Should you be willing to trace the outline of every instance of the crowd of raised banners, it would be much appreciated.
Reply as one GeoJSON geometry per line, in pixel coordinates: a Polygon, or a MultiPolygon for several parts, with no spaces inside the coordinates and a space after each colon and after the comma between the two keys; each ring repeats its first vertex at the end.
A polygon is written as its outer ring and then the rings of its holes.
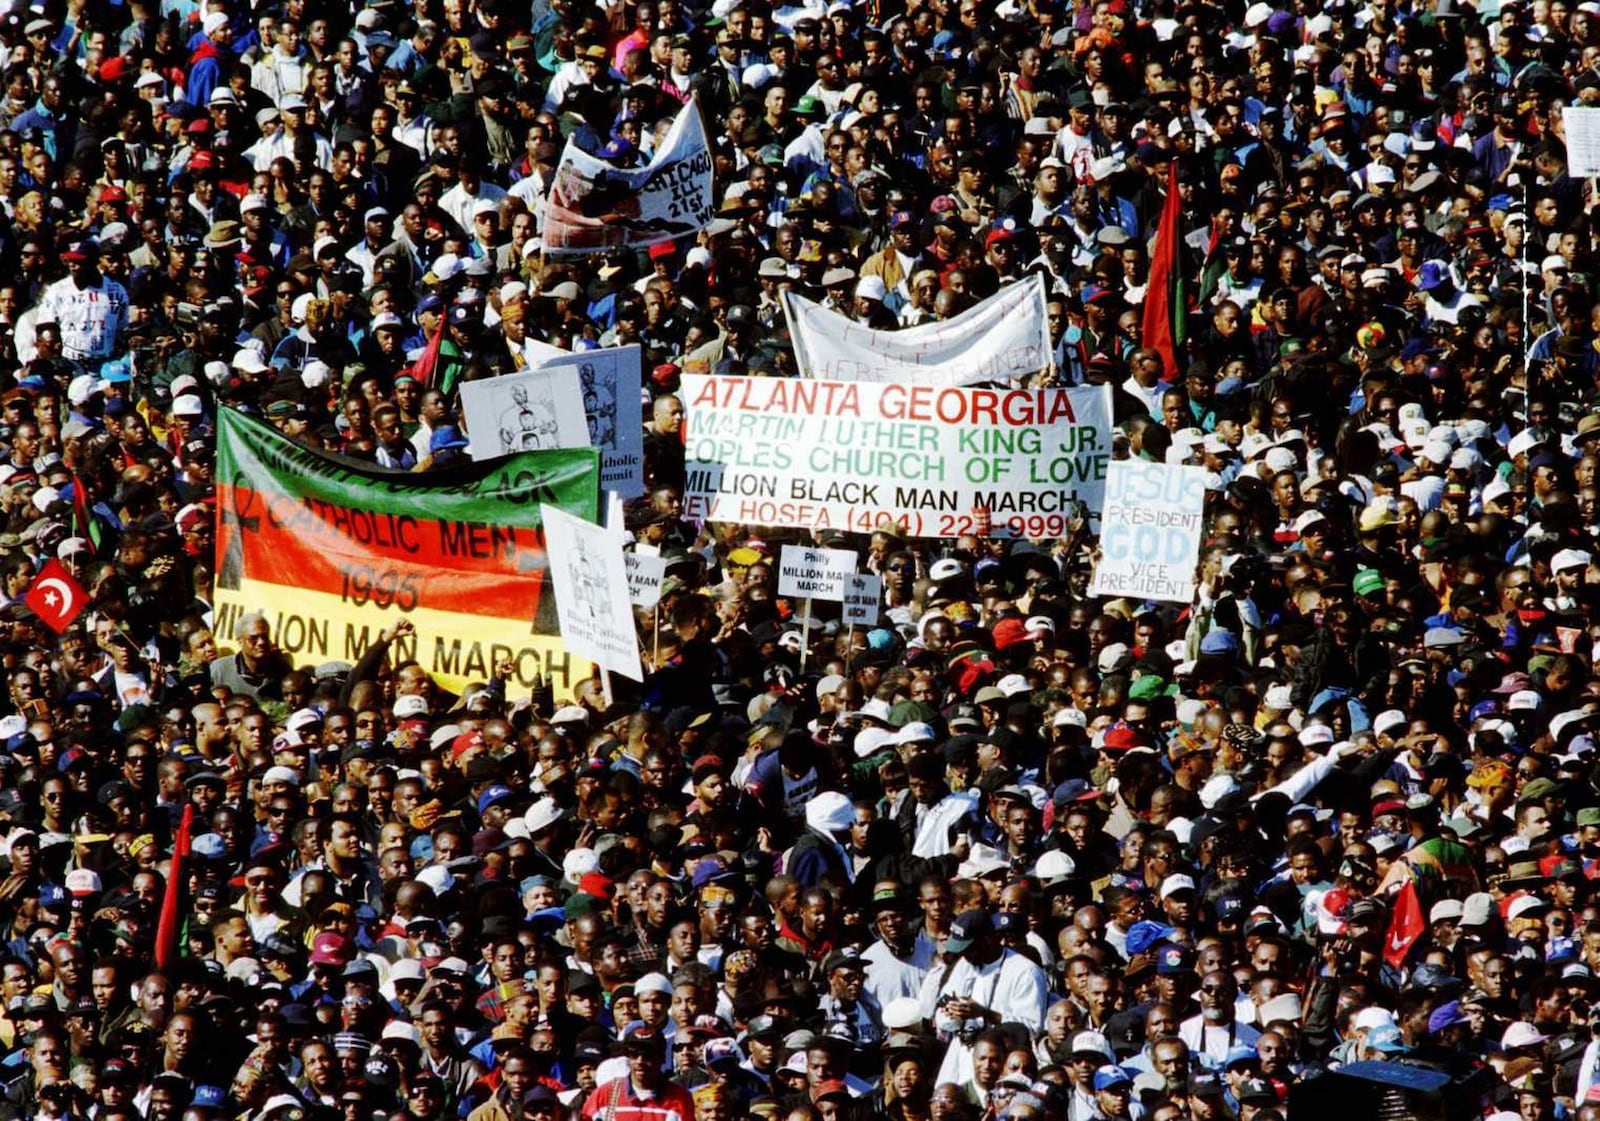
{"type": "MultiPolygon", "coordinates": [[[[801,539],[885,530],[904,537],[943,540],[996,533],[1027,540],[1067,538],[1080,523],[1098,524],[1102,547],[1093,594],[1187,603],[1193,598],[1206,474],[1197,468],[1112,460],[1111,387],[1017,388],[1013,379],[1041,375],[1048,350],[1041,283],[1037,277],[1002,290],[951,321],[900,332],[868,330],[790,292],[785,305],[803,377],[799,380],[683,374],[684,518],[697,522],[800,532],[801,539]]],[[[503,476],[509,459],[523,485],[549,489],[544,464],[577,461],[540,452],[598,449],[599,474],[566,490],[558,533],[538,517],[550,560],[500,516],[478,519],[499,528],[484,542],[441,528],[438,546],[341,531],[340,519],[369,517],[362,494],[349,491],[350,514],[330,499],[315,533],[298,524],[295,547],[236,529],[219,537],[219,548],[246,565],[217,602],[224,621],[267,599],[262,583],[292,586],[314,597],[337,595],[337,608],[313,612],[315,624],[284,616],[275,626],[283,648],[308,665],[337,656],[359,658],[375,633],[357,609],[402,607],[415,621],[431,671],[458,682],[510,651],[528,680],[560,664],[562,681],[573,684],[567,653],[637,680],[643,677],[629,605],[652,608],[659,596],[660,566],[622,557],[632,538],[598,527],[602,492],[632,501],[644,493],[641,350],[629,345],[549,358],[524,371],[461,385],[463,426],[472,458],[503,476]],[[507,605],[526,595],[540,639],[486,636],[446,620],[422,572],[405,561],[417,557],[450,571],[455,557],[490,561],[501,595],[488,598],[467,578],[453,589],[467,614],[513,619],[530,612],[507,605]],[[542,588],[555,594],[556,614],[538,612],[542,588]]],[[[842,603],[858,558],[842,550],[810,550],[835,557],[835,571],[792,578],[786,545],[777,593],[842,603]]],[[[257,447],[271,435],[237,419],[224,430],[225,459],[248,479],[265,460],[257,447]]],[[[449,525],[445,511],[463,494],[458,483],[431,478],[407,495],[411,517],[449,525]]],[[[257,527],[257,487],[235,492],[225,525],[257,527]]],[[[876,622],[876,596],[851,607],[859,622],[876,622]]],[[[260,511],[278,527],[265,497],[260,511]]]]}

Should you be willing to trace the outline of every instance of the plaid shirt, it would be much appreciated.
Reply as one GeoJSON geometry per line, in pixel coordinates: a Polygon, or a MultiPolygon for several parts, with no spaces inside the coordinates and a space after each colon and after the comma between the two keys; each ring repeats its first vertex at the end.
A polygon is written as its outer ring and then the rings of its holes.
{"type": "Polygon", "coordinates": [[[522,981],[513,981],[494,985],[478,998],[475,1004],[476,1009],[489,1023],[497,1025],[505,1021],[505,1004],[510,998],[528,992],[526,983],[522,981]]]}
{"type": "Polygon", "coordinates": [[[652,940],[646,928],[636,922],[633,928],[633,942],[625,942],[625,959],[633,976],[639,976],[660,969],[665,959],[665,949],[664,942],[660,943],[652,940]]]}

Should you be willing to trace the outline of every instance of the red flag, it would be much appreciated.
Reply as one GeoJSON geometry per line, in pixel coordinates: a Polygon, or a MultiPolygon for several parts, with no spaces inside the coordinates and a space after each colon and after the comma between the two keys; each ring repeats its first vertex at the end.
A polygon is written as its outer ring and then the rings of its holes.
{"type": "Polygon", "coordinates": [[[440,350],[448,318],[448,310],[442,312],[439,324],[424,351],[413,364],[411,371],[414,377],[426,388],[431,388],[437,373],[440,350]]]}
{"type": "Polygon", "coordinates": [[[172,861],[163,899],[156,938],[155,957],[157,967],[164,971],[169,969],[177,956],[179,931],[181,924],[181,901],[185,892],[186,862],[190,849],[190,838],[194,814],[193,804],[187,804],[184,808],[174,846],[172,861]]]}
{"type": "Polygon", "coordinates": [[[1143,344],[1162,355],[1167,378],[1181,375],[1178,352],[1186,335],[1184,281],[1179,257],[1181,234],[1180,224],[1181,206],[1177,176],[1177,164],[1174,160],[1169,166],[1166,197],[1157,228],[1144,303],[1141,330],[1143,344]]]}
{"type": "Polygon", "coordinates": [[[1385,942],[1384,958],[1387,963],[1397,968],[1402,964],[1410,949],[1426,930],[1426,924],[1421,904],[1416,892],[1414,882],[1408,880],[1395,897],[1393,914],[1385,942]]]}
{"type": "Polygon", "coordinates": [[[68,569],[52,557],[39,571],[24,594],[24,602],[45,624],[58,634],[64,632],[78,616],[88,603],[88,594],[68,569]]]}
{"type": "Polygon", "coordinates": [[[88,540],[97,551],[100,547],[101,537],[99,526],[92,513],[86,489],[80,476],[74,471],[71,477],[73,497],[73,514],[78,534],[88,540]]]}

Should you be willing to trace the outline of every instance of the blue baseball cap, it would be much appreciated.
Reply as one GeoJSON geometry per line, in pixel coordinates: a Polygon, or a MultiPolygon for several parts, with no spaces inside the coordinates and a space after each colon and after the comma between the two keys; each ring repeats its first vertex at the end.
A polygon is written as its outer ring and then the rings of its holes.
{"type": "Polygon", "coordinates": [[[1129,930],[1126,939],[1127,952],[1131,955],[1142,954],[1158,944],[1169,940],[1176,932],[1175,927],[1150,920],[1144,920],[1134,924],[1129,930]]]}
{"type": "Polygon", "coordinates": [[[507,801],[514,797],[514,792],[506,785],[496,784],[487,788],[477,799],[477,812],[481,818],[487,809],[499,803],[507,801]]]}
{"type": "Polygon", "coordinates": [[[1366,1041],[1366,1048],[1388,1054],[1405,1053],[1408,1049],[1400,1035],[1398,1027],[1391,1023],[1383,1023],[1376,1026],[1369,1030],[1366,1041]]]}
{"type": "Polygon", "coordinates": [[[198,858],[210,860],[221,859],[225,854],[225,847],[223,838],[219,835],[214,833],[206,833],[195,837],[191,843],[191,854],[198,858]]]}
{"type": "Polygon", "coordinates": [[[1133,1079],[1129,1072],[1120,1066],[1113,1065],[1101,1066],[1096,1070],[1093,1079],[1094,1090],[1097,1092],[1125,1085],[1131,1086],[1133,1079]]]}
{"type": "Polygon", "coordinates": [[[442,451],[453,450],[461,450],[469,447],[469,442],[456,427],[447,425],[434,430],[430,437],[429,446],[430,453],[436,454],[442,451]]]}
{"type": "Polygon", "coordinates": [[[1230,1069],[1239,1064],[1254,1064],[1259,1063],[1259,1055],[1254,1047],[1237,1045],[1229,1049],[1225,1057],[1223,1065],[1224,1069],[1230,1069]]]}
{"type": "Polygon", "coordinates": [[[1415,283],[1418,289],[1425,292],[1430,291],[1447,282],[1450,278],[1443,265],[1436,261],[1425,261],[1422,266],[1415,283]]]}
{"type": "Polygon", "coordinates": [[[1437,1034],[1455,1025],[1469,1022],[1469,1018],[1463,1010],[1460,1000],[1448,1002],[1436,1008],[1430,1016],[1428,1024],[1428,1030],[1430,1034],[1437,1034]]]}

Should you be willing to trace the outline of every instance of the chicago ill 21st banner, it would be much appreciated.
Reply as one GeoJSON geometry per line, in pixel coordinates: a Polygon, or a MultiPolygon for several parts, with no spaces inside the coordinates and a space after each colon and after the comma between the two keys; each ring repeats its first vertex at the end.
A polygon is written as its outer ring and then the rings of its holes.
{"type": "Polygon", "coordinates": [[[544,250],[551,255],[580,254],[646,247],[694,233],[704,226],[713,212],[713,159],[698,106],[692,101],[684,106],[647,167],[622,169],[584,151],[570,138],[554,177],[545,212],[542,233],[544,250]]]}
{"type": "Polygon", "coordinates": [[[276,643],[300,666],[332,660],[358,661],[381,632],[398,618],[410,619],[417,630],[392,656],[418,661],[444,688],[459,691],[467,682],[487,680],[498,660],[512,659],[516,682],[527,688],[542,674],[562,698],[590,669],[567,655],[559,640],[540,512],[542,502],[594,522],[598,507],[599,452],[591,448],[521,454],[422,473],[387,472],[301,447],[262,423],[224,409],[219,418],[217,571],[214,601],[216,632],[230,640],[243,613],[263,611],[276,643]]]}
{"type": "Polygon", "coordinates": [[[767,526],[868,531],[889,522],[911,536],[952,537],[987,531],[982,522],[1031,538],[1063,537],[1076,513],[1099,514],[1110,453],[1111,402],[1109,386],[1062,389],[998,389],[840,381],[684,375],[687,517],[767,526]]]}

